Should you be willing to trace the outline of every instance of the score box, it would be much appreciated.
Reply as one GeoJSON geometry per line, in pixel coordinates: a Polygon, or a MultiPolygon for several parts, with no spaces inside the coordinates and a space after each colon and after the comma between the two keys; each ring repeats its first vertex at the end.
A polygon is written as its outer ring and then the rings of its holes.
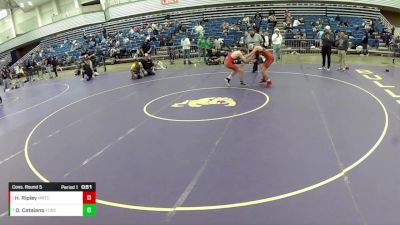
{"type": "Polygon", "coordinates": [[[96,183],[92,182],[80,183],[54,183],[10,182],[9,185],[8,199],[9,207],[9,216],[96,216],[96,183]]]}

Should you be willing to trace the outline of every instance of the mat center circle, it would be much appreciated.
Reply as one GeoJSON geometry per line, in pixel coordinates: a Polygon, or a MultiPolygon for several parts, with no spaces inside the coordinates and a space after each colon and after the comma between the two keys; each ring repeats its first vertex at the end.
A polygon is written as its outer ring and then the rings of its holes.
{"type": "Polygon", "coordinates": [[[263,92],[257,90],[245,88],[225,87],[212,87],[210,88],[203,88],[193,89],[171,93],[159,97],[152,100],[145,105],[143,109],[144,113],[150,117],[161,120],[177,122],[200,122],[227,119],[245,115],[254,112],[263,108],[269,103],[269,96],[263,92]]]}

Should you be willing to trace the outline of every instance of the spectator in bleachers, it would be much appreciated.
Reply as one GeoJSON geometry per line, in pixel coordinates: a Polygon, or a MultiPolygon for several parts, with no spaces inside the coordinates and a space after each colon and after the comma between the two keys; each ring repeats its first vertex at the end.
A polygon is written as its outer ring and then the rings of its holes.
{"type": "Polygon", "coordinates": [[[191,46],[190,48],[191,43],[189,38],[186,34],[186,36],[182,38],[181,42],[182,50],[183,48],[184,58],[184,64],[189,63],[187,64],[192,64],[192,62],[190,60],[190,52],[191,46]]]}
{"type": "Polygon", "coordinates": [[[263,19],[262,14],[261,16],[260,12],[256,12],[255,16],[253,17],[256,19],[263,19]]]}
{"type": "Polygon", "coordinates": [[[338,15],[335,17],[335,21],[340,22],[341,22],[341,18],[340,15],[338,15]]]}
{"type": "Polygon", "coordinates": [[[229,23],[225,22],[223,22],[220,27],[222,31],[223,34],[227,35],[229,32],[229,23]]]}
{"type": "Polygon", "coordinates": [[[392,39],[392,34],[388,32],[386,28],[385,28],[384,32],[382,34],[382,38],[385,43],[385,46],[388,47],[389,47],[390,40],[392,39]]]}
{"type": "Polygon", "coordinates": [[[331,61],[331,53],[332,47],[334,43],[334,36],[330,28],[330,26],[326,26],[324,30],[324,32],[321,37],[321,44],[320,44],[322,47],[321,51],[322,57],[322,67],[318,69],[324,70],[325,69],[328,71],[330,71],[331,61]],[[326,58],[327,60],[327,67],[325,67],[326,65],[326,58]]]}
{"type": "Polygon", "coordinates": [[[71,58],[67,52],[65,52],[63,57],[65,57],[63,59],[65,63],[65,64],[69,65],[71,62],[71,58]]]}
{"type": "MultiPolygon", "coordinates": [[[[244,41],[247,49],[251,51],[252,50],[254,46],[262,46],[263,44],[263,39],[260,34],[256,33],[254,29],[252,28],[249,29],[249,33],[246,37],[244,41]]],[[[256,60],[253,65],[253,69],[252,71],[253,73],[257,72],[258,67],[258,63],[256,60]]]]}
{"type": "Polygon", "coordinates": [[[251,23],[250,18],[251,17],[245,16],[242,21],[242,22],[248,26],[250,26],[250,21],[251,23]]]}
{"type": "Polygon", "coordinates": [[[298,31],[294,34],[293,38],[298,40],[305,39],[304,34],[299,31],[298,31]]]}
{"type": "Polygon", "coordinates": [[[275,11],[272,9],[270,9],[269,12],[268,16],[269,14],[269,16],[274,15],[275,15],[275,11]]]}
{"type": "Polygon", "coordinates": [[[372,25],[368,32],[370,37],[371,36],[373,35],[375,31],[375,27],[373,26],[372,25]]]}
{"type": "Polygon", "coordinates": [[[203,23],[198,23],[194,28],[195,34],[198,36],[204,36],[204,28],[202,24],[203,23]]]}
{"type": "Polygon", "coordinates": [[[129,42],[131,40],[127,37],[126,36],[123,40],[123,41],[126,46],[129,42]]]}
{"type": "Polygon", "coordinates": [[[349,42],[344,32],[340,32],[336,41],[336,45],[338,50],[339,62],[339,71],[345,71],[347,66],[346,63],[346,54],[349,46],[349,42]]]}
{"type": "Polygon", "coordinates": [[[277,19],[275,15],[276,14],[271,14],[268,18],[268,23],[271,23],[273,26],[273,28],[274,30],[277,24],[277,19]]]}
{"type": "Polygon", "coordinates": [[[291,30],[293,26],[293,20],[291,16],[287,16],[285,20],[285,24],[284,22],[285,28],[287,30],[291,30]]]}
{"type": "Polygon", "coordinates": [[[154,68],[154,64],[149,55],[149,54],[146,53],[144,56],[144,58],[141,62],[142,65],[146,75],[155,75],[154,68]]]}
{"type": "Polygon", "coordinates": [[[153,32],[153,30],[151,26],[149,24],[146,29],[147,31],[147,35],[149,35],[150,36],[153,32]]]}
{"type": "Polygon", "coordinates": [[[368,49],[368,39],[369,41],[368,33],[365,33],[362,39],[362,41],[363,53],[359,55],[364,56],[369,56],[368,49]]]}
{"type": "Polygon", "coordinates": [[[288,19],[286,18],[291,17],[291,14],[289,10],[287,9],[286,8],[284,15],[285,19],[288,19]]]}
{"type": "Polygon", "coordinates": [[[102,30],[103,38],[106,39],[107,37],[107,33],[106,29],[102,24],[102,30]]]}
{"type": "Polygon", "coordinates": [[[295,19],[294,19],[292,27],[293,26],[294,27],[298,27],[298,26],[303,24],[297,19],[297,18],[295,19]]]}
{"type": "Polygon", "coordinates": [[[313,32],[316,32],[320,30],[321,29],[321,25],[319,20],[315,21],[312,23],[312,28],[313,32]]]}
{"type": "Polygon", "coordinates": [[[133,34],[139,31],[138,30],[135,26],[132,26],[129,31],[129,34],[133,34]]]}

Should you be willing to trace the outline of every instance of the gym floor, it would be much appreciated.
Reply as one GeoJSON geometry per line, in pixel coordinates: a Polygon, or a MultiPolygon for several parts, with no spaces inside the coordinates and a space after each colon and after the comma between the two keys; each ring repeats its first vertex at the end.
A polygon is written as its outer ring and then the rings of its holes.
{"type": "MultiPolygon", "coordinates": [[[[270,72],[274,87],[266,89],[258,84],[261,75],[250,73],[250,66],[245,66],[248,88],[240,88],[238,77],[234,77],[230,88],[226,87],[223,80],[228,72],[223,66],[179,66],[160,71],[154,76],[132,81],[127,71],[110,70],[88,83],[71,76],[27,84],[19,89],[3,94],[3,104],[0,108],[0,188],[5,194],[9,182],[68,181],[97,182],[97,216],[93,218],[24,218],[8,217],[7,204],[0,204],[0,224],[30,225],[83,224],[197,224],[247,224],[339,225],[350,224],[400,224],[400,178],[398,174],[400,155],[400,92],[398,67],[392,67],[386,72],[386,67],[365,65],[353,66],[345,72],[319,70],[316,64],[272,64],[270,72]]],[[[0,196],[0,202],[7,203],[7,194],[0,196]]]]}

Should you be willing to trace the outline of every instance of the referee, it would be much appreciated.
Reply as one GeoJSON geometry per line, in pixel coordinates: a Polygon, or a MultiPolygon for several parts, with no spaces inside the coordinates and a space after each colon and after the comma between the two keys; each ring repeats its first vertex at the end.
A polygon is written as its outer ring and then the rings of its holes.
{"type": "MultiPolygon", "coordinates": [[[[256,34],[254,28],[249,28],[249,33],[245,38],[245,43],[248,50],[248,51],[252,51],[255,46],[262,46],[263,42],[263,38],[257,32],[256,34]]],[[[253,73],[257,72],[258,66],[258,60],[255,61],[253,65],[253,73]]]]}

